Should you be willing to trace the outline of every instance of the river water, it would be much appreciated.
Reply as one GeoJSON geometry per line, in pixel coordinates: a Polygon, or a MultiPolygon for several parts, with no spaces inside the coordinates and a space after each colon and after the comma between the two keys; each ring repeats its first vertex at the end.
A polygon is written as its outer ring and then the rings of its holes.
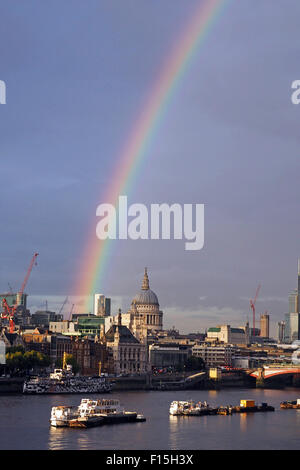
{"type": "MultiPolygon", "coordinates": [[[[51,407],[62,404],[67,405],[77,405],[85,395],[48,395],[42,396],[0,395],[0,450],[31,450],[193,450],[197,449],[218,450],[300,450],[300,410],[283,410],[279,408],[280,401],[300,399],[300,389],[281,390],[261,389],[228,389],[217,391],[150,391],[114,392],[109,395],[119,399],[126,410],[142,412],[148,420],[146,422],[117,424],[87,429],[54,428],[49,426],[49,422],[51,407]],[[169,415],[169,405],[172,400],[189,400],[206,401],[211,405],[239,404],[240,399],[254,399],[257,403],[266,402],[276,408],[274,412],[246,414],[237,414],[230,416],[174,417],[169,415]]],[[[99,398],[101,395],[92,395],[88,398],[99,398]]]]}

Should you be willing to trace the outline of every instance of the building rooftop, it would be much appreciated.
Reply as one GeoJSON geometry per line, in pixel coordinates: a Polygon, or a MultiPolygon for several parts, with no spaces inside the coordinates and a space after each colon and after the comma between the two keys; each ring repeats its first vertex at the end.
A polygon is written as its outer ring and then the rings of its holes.
{"type": "Polygon", "coordinates": [[[116,333],[118,332],[120,336],[120,342],[123,343],[139,343],[139,341],[138,341],[127,327],[123,325],[112,325],[105,335],[106,341],[109,342],[114,342],[116,333]]]}

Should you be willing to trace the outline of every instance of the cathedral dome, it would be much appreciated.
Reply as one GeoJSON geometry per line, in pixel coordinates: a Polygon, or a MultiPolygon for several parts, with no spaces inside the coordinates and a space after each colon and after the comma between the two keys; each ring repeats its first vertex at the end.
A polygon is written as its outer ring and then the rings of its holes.
{"type": "Polygon", "coordinates": [[[140,291],[134,298],[132,301],[132,304],[141,305],[159,305],[158,299],[155,293],[150,289],[149,285],[149,281],[147,273],[147,268],[145,268],[145,270],[143,282],[142,287],[140,291]]]}
{"type": "Polygon", "coordinates": [[[153,304],[155,305],[159,305],[157,296],[156,295],[153,291],[149,289],[150,290],[144,291],[146,290],[141,290],[134,298],[132,302],[135,304],[139,305],[143,304],[144,305],[149,305],[153,304]]]}

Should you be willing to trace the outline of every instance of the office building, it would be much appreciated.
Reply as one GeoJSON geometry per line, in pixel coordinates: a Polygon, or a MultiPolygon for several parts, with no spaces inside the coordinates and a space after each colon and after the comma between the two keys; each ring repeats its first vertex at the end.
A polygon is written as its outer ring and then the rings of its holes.
{"type": "Polygon", "coordinates": [[[300,340],[300,300],[299,302],[300,296],[300,258],[298,261],[298,282],[297,288],[292,291],[289,295],[288,304],[289,302],[289,312],[285,316],[285,333],[284,340],[286,343],[290,343],[296,340],[300,340]]]}
{"type": "Polygon", "coordinates": [[[269,315],[267,314],[262,314],[260,318],[260,336],[262,337],[269,338],[269,315]]]}
{"type": "Polygon", "coordinates": [[[278,339],[279,343],[283,343],[285,338],[285,322],[283,321],[279,322],[278,323],[278,339]]]}
{"type": "Polygon", "coordinates": [[[111,299],[106,297],[102,294],[95,294],[94,297],[94,315],[102,317],[106,317],[110,316],[111,312],[111,299]]]}

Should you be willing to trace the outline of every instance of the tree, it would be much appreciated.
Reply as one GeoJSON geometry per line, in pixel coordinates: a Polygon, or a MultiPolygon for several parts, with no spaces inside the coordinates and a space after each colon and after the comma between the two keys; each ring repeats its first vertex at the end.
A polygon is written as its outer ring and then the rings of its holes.
{"type": "Polygon", "coordinates": [[[205,367],[205,363],[203,359],[202,358],[191,355],[186,360],[184,366],[185,364],[185,370],[190,371],[203,370],[205,367]]]}
{"type": "Polygon", "coordinates": [[[24,350],[14,350],[11,352],[6,352],[6,363],[7,367],[12,373],[21,374],[35,367],[39,367],[42,368],[50,366],[50,358],[42,353],[35,351],[30,351],[24,352],[24,350]]]}
{"type": "MultiPolygon", "coordinates": [[[[76,360],[72,354],[66,354],[66,364],[72,366],[72,370],[75,375],[80,369],[80,367],[76,361],[76,360]]],[[[63,364],[62,363],[62,359],[58,359],[56,362],[56,367],[62,368],[63,364]]]]}

